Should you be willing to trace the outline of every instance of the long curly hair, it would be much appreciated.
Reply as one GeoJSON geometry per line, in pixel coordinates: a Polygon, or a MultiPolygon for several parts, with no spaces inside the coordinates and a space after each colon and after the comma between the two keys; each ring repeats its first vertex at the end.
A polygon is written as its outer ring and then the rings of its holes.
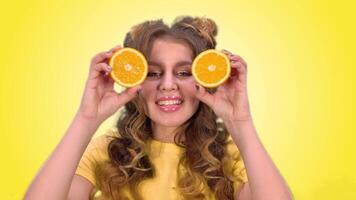
{"type": "MultiPolygon", "coordinates": [[[[201,102],[195,114],[179,128],[173,142],[185,149],[184,155],[180,158],[179,166],[184,166],[184,170],[178,176],[179,178],[177,186],[181,195],[186,199],[204,199],[203,189],[206,185],[214,192],[216,199],[222,200],[233,199],[233,184],[231,179],[224,173],[223,162],[225,156],[225,147],[228,136],[226,129],[222,123],[208,106],[201,102]]],[[[127,199],[121,190],[125,186],[129,188],[131,194],[134,199],[142,199],[137,189],[140,182],[153,177],[155,173],[145,149],[147,143],[152,137],[151,119],[146,115],[142,101],[138,95],[131,101],[125,105],[124,110],[116,124],[117,132],[117,136],[113,137],[108,146],[109,161],[99,164],[96,169],[97,190],[101,190],[101,195],[98,199],[110,199],[118,200],[127,199]]],[[[139,50],[147,57],[149,56],[151,47],[154,40],[163,36],[170,36],[176,39],[185,41],[190,46],[193,51],[194,56],[207,49],[214,49],[216,45],[217,26],[213,20],[203,17],[197,17],[183,16],[175,19],[173,23],[170,27],[163,23],[162,19],[143,22],[133,27],[126,35],[124,42],[124,47],[131,47],[139,50]]],[[[93,198],[96,191],[93,191],[91,197],[93,198]]],[[[212,93],[215,90],[208,90],[212,93]]]]}

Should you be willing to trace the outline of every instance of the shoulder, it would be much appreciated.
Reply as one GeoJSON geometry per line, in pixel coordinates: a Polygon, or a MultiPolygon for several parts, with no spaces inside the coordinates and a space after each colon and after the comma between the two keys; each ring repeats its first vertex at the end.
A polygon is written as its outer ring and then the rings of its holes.
{"type": "Polygon", "coordinates": [[[241,158],[242,160],[240,153],[240,152],[237,146],[234,142],[231,136],[229,135],[227,139],[225,144],[225,148],[226,156],[230,157],[234,159],[239,159],[241,158]]]}
{"type": "Polygon", "coordinates": [[[90,155],[92,157],[93,161],[97,161],[95,162],[106,160],[108,159],[108,147],[111,141],[116,138],[118,137],[117,131],[114,129],[107,129],[106,132],[100,135],[96,136],[93,137],[88,145],[86,150],[86,154],[90,155]]]}
{"type": "Polygon", "coordinates": [[[94,185],[96,185],[96,177],[95,175],[96,167],[104,163],[109,160],[108,150],[108,146],[111,141],[118,135],[114,130],[110,129],[103,134],[96,136],[93,137],[89,143],[79,163],[77,168],[76,173],[77,174],[87,179],[94,185]]]}
{"type": "Polygon", "coordinates": [[[91,140],[89,144],[89,146],[94,147],[101,147],[107,145],[114,139],[119,137],[117,130],[113,128],[107,129],[104,133],[97,136],[94,136],[91,140]]]}

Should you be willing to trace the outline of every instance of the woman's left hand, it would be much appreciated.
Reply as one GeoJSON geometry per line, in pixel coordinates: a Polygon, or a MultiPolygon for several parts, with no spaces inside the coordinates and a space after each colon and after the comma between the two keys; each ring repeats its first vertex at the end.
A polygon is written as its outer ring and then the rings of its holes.
{"type": "Polygon", "coordinates": [[[247,121],[251,120],[251,115],[250,111],[248,98],[247,93],[247,65],[245,61],[239,56],[231,53],[229,51],[223,50],[222,52],[226,54],[230,60],[231,68],[231,74],[228,80],[222,85],[218,87],[216,92],[213,94],[208,93],[202,86],[198,85],[198,90],[196,96],[199,100],[211,107],[217,116],[221,118],[226,122],[236,122],[247,121]]]}

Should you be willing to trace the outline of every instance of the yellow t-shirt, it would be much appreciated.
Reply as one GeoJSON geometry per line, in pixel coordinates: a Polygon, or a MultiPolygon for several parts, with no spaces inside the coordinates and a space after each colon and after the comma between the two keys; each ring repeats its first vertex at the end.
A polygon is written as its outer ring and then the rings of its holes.
{"type": "MultiPolygon", "coordinates": [[[[151,179],[142,181],[139,187],[140,195],[145,199],[149,199],[164,200],[168,199],[177,200],[181,198],[176,189],[177,179],[177,169],[180,156],[184,153],[184,148],[180,147],[173,143],[165,143],[155,140],[150,140],[148,143],[148,154],[150,161],[155,169],[155,177],[151,179]]],[[[100,136],[93,138],[89,144],[83,155],[76,171],[76,174],[88,179],[95,187],[96,185],[94,171],[96,163],[108,160],[107,146],[112,139],[106,136],[111,136],[115,134],[112,130],[100,136]]],[[[235,192],[244,183],[248,181],[245,167],[243,161],[237,148],[230,136],[228,145],[226,146],[227,154],[232,157],[226,162],[224,168],[236,179],[233,183],[235,192]]],[[[213,192],[207,188],[204,192],[207,200],[215,200],[213,192]]],[[[124,193],[128,194],[128,190],[124,193]]]]}

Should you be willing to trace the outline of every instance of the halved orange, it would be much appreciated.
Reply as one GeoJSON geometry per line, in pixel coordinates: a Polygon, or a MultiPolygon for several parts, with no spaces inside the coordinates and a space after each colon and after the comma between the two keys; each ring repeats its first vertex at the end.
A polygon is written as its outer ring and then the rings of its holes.
{"type": "Polygon", "coordinates": [[[148,65],[146,59],[142,53],[135,49],[126,47],[127,48],[122,48],[116,51],[110,59],[109,64],[112,68],[110,75],[112,79],[119,84],[125,87],[132,87],[141,84],[145,79],[147,75],[148,71],[148,65]]]}
{"type": "Polygon", "coordinates": [[[209,49],[200,53],[194,60],[192,66],[192,73],[196,81],[201,85],[208,88],[213,88],[218,86],[224,83],[229,77],[231,72],[231,68],[229,58],[223,53],[217,50],[213,49],[209,49]]]}

